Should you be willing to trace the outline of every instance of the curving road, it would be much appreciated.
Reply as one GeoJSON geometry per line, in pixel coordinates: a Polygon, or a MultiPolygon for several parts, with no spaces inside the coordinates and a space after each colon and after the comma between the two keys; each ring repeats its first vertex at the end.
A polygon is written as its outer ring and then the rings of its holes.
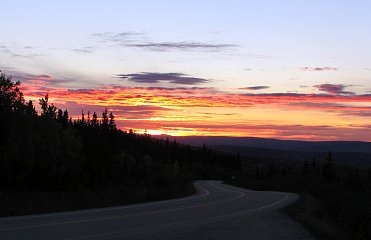
{"type": "Polygon", "coordinates": [[[96,209],[68,212],[5,218],[0,218],[0,240],[33,239],[41,240],[46,239],[62,240],[83,239],[152,239],[255,239],[312,239],[309,233],[278,210],[296,200],[298,195],[290,193],[253,191],[222,184],[218,181],[198,181],[194,183],[198,190],[198,194],[185,198],[118,207],[96,209]]]}

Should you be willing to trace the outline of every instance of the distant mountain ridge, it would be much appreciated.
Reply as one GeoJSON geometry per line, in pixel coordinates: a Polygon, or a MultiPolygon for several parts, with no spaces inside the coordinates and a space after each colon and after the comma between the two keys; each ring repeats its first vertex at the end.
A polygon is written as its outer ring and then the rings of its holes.
{"type": "Polygon", "coordinates": [[[326,152],[330,151],[335,152],[352,152],[371,153],[371,142],[353,141],[316,141],[316,142],[292,140],[284,140],[263,138],[249,137],[240,137],[206,136],[176,136],[176,137],[164,135],[156,136],[158,137],[167,139],[167,137],[171,140],[175,139],[177,142],[190,145],[197,146],[201,146],[204,144],[208,146],[217,145],[227,145],[245,147],[263,148],[281,150],[297,151],[312,152],[326,152]]]}
{"type": "Polygon", "coordinates": [[[360,167],[371,167],[371,142],[351,141],[326,141],[312,142],[306,141],[284,140],[247,137],[219,137],[197,136],[177,137],[163,135],[155,137],[164,138],[169,138],[169,140],[175,140],[180,143],[195,146],[203,146],[204,144],[211,149],[224,152],[237,152],[246,157],[255,159],[268,160],[300,161],[311,160],[315,158],[319,161],[324,161],[329,151],[331,151],[337,164],[348,165],[360,167]]]}

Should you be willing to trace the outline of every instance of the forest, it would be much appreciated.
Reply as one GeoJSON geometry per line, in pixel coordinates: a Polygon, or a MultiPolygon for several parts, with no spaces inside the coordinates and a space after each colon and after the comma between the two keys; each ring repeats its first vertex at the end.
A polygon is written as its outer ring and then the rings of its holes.
{"type": "Polygon", "coordinates": [[[67,110],[59,109],[50,102],[48,95],[39,100],[41,112],[38,113],[32,101],[26,102],[20,87],[21,82],[13,82],[10,77],[1,72],[0,80],[0,216],[6,216],[108,206],[163,199],[174,198],[191,194],[195,191],[192,183],[193,179],[227,179],[240,169],[240,159],[238,154],[219,153],[205,148],[196,148],[179,144],[174,141],[156,139],[147,134],[142,135],[136,134],[131,130],[125,131],[117,129],[114,115],[105,110],[99,118],[97,113],[82,113],[81,118],[72,120],[67,110]]]}
{"type": "Polygon", "coordinates": [[[266,190],[287,192],[291,192],[300,194],[300,199],[295,203],[284,210],[299,222],[306,226],[314,234],[321,239],[371,239],[371,168],[358,168],[337,164],[330,151],[320,159],[314,158],[310,160],[293,162],[291,161],[262,161],[258,159],[244,159],[242,170],[236,176],[234,180],[228,180],[227,182],[233,185],[256,190],[266,190]]]}

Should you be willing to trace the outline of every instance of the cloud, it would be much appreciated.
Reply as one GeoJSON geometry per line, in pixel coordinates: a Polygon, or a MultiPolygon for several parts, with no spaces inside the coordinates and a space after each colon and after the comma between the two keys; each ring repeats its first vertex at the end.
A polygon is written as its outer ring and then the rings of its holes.
{"type": "Polygon", "coordinates": [[[205,43],[188,41],[183,41],[181,42],[155,42],[139,43],[127,44],[126,46],[138,48],[143,48],[155,51],[161,51],[182,50],[197,50],[218,51],[236,47],[238,46],[234,44],[225,44],[205,43]]]}
{"type": "Polygon", "coordinates": [[[21,81],[22,85],[22,88],[24,88],[34,92],[37,92],[45,94],[49,88],[54,89],[65,88],[66,84],[70,84],[75,82],[75,78],[71,77],[60,77],[52,75],[46,74],[31,74],[20,71],[14,70],[13,70],[5,72],[8,76],[12,76],[13,81],[21,81]]]}
{"type": "Polygon", "coordinates": [[[341,115],[352,116],[369,117],[371,117],[371,110],[369,107],[368,109],[364,109],[357,111],[351,110],[353,111],[343,111],[341,115]]]}
{"type": "Polygon", "coordinates": [[[164,42],[152,41],[148,38],[146,33],[144,32],[125,31],[125,32],[116,33],[114,32],[105,32],[92,34],[93,37],[98,39],[102,42],[109,42],[114,44],[113,46],[123,47],[140,48],[149,50],[154,51],[165,51],[182,50],[186,51],[193,50],[214,51],[218,51],[233,48],[239,46],[235,44],[217,43],[209,43],[193,41],[164,42]]]}
{"type": "Polygon", "coordinates": [[[12,54],[12,53],[9,48],[9,47],[5,45],[1,45],[0,48],[0,52],[6,54],[12,54]]]}
{"type": "Polygon", "coordinates": [[[337,71],[338,69],[334,67],[303,67],[301,68],[300,69],[300,70],[305,71],[337,71]]]}
{"type": "Polygon", "coordinates": [[[79,102],[86,104],[108,106],[113,104],[120,105],[131,105],[135,106],[140,105],[152,105],[175,109],[199,107],[206,108],[247,108],[263,106],[279,106],[285,109],[300,110],[300,108],[305,109],[322,110],[326,107],[339,113],[344,110],[354,111],[367,110],[357,107],[358,103],[368,105],[371,101],[371,94],[367,95],[350,95],[318,94],[278,93],[246,94],[235,94],[222,92],[212,88],[201,88],[193,87],[189,88],[181,87],[168,88],[154,87],[130,87],[105,85],[98,88],[84,89],[67,89],[59,87],[51,87],[34,83],[22,84],[22,91],[24,91],[26,96],[37,99],[48,93],[56,99],[62,99],[79,102]],[[325,103],[342,103],[350,106],[346,109],[338,106],[324,106],[325,103]],[[318,104],[309,106],[308,102],[318,104]],[[300,107],[299,104],[308,105],[300,107]]]}
{"type": "MultiPolygon", "coordinates": [[[[371,101],[371,95],[300,94],[296,93],[244,94],[237,94],[218,91],[212,88],[184,87],[167,88],[163,87],[132,87],[103,85],[97,88],[67,89],[59,87],[47,87],[31,82],[25,86],[21,84],[21,89],[25,94],[26,99],[36,100],[48,93],[53,103],[59,108],[68,109],[72,118],[80,117],[83,109],[87,118],[87,111],[100,113],[106,108],[116,116],[116,123],[121,129],[126,130],[131,128],[140,132],[146,129],[169,134],[192,134],[240,136],[253,135],[259,137],[272,137],[292,139],[327,140],[332,139],[359,139],[370,140],[370,130],[367,131],[363,128],[332,126],[319,126],[297,125],[285,125],[284,119],[272,119],[272,121],[257,121],[253,120],[247,121],[243,116],[244,112],[256,109],[263,109],[277,111],[284,111],[284,117],[288,114],[311,114],[315,111],[334,115],[340,119],[345,116],[351,116],[355,119],[369,118],[371,113],[371,107],[367,107],[371,101]],[[264,125],[268,123],[273,125],[264,125]]],[[[53,76],[45,75],[38,75],[37,79],[47,79],[53,76]]]]}
{"type": "Polygon", "coordinates": [[[271,88],[268,86],[250,86],[252,87],[248,87],[238,88],[241,90],[261,90],[271,88]]]}
{"type": "Polygon", "coordinates": [[[29,46],[24,46],[26,47],[15,45],[17,44],[10,44],[9,46],[5,45],[1,45],[0,48],[0,53],[2,53],[10,56],[16,58],[31,59],[37,57],[42,56],[41,54],[33,52],[31,50],[35,49],[29,46]]]}
{"type": "Polygon", "coordinates": [[[347,104],[342,104],[331,102],[292,102],[287,104],[291,107],[297,107],[298,110],[305,110],[303,109],[312,110],[316,110],[333,111],[337,111],[340,115],[355,116],[367,117],[371,116],[371,107],[363,106],[355,106],[347,104]]]}
{"type": "Polygon", "coordinates": [[[128,74],[122,74],[116,75],[120,78],[130,81],[140,83],[157,83],[164,82],[174,84],[191,85],[195,85],[209,82],[209,80],[201,78],[191,77],[185,74],[181,73],[164,73],[144,72],[140,72],[142,73],[128,74]]]}
{"type": "Polygon", "coordinates": [[[46,75],[44,74],[42,75],[29,75],[30,78],[34,78],[46,80],[51,80],[55,78],[50,75],[46,75]]]}
{"type": "Polygon", "coordinates": [[[338,94],[351,95],[355,94],[353,92],[345,91],[344,92],[344,88],[348,87],[348,86],[340,84],[322,84],[318,85],[313,86],[317,88],[318,88],[319,91],[323,91],[328,93],[329,94],[338,94]]]}
{"type": "Polygon", "coordinates": [[[138,38],[139,37],[145,35],[145,33],[143,32],[125,31],[117,33],[118,32],[107,32],[95,33],[91,35],[94,38],[99,39],[99,41],[106,42],[122,43],[126,43],[138,38]]]}
{"type": "Polygon", "coordinates": [[[336,112],[340,115],[346,116],[361,117],[370,117],[371,115],[371,107],[363,106],[352,105],[345,102],[343,104],[332,102],[328,102],[322,101],[324,102],[291,102],[287,104],[291,109],[296,110],[294,109],[301,110],[313,110],[331,112],[336,112]]]}
{"type": "MultiPolygon", "coordinates": [[[[353,127],[348,124],[332,125],[332,121],[323,121],[324,125],[317,124],[315,120],[312,125],[298,121],[296,125],[289,125],[293,122],[286,120],[289,113],[297,116],[305,113],[311,116],[316,113],[326,114],[335,119],[349,119],[349,115],[355,119],[351,124],[359,124],[366,123],[371,114],[371,94],[358,95],[342,94],[328,94],[270,93],[261,94],[253,93],[243,94],[229,93],[210,88],[176,86],[171,88],[167,87],[132,87],[113,85],[104,85],[94,88],[68,89],[62,86],[53,87],[48,84],[42,85],[35,82],[27,82],[26,84],[22,83],[21,89],[25,94],[26,99],[37,100],[48,92],[51,100],[57,107],[70,110],[71,116],[79,117],[83,108],[86,116],[88,111],[95,111],[100,114],[106,107],[115,114],[118,126],[124,130],[132,128],[142,132],[146,129],[171,134],[190,134],[244,136],[251,135],[262,137],[274,137],[292,139],[327,140],[332,139],[359,139],[370,140],[371,131],[360,127],[353,127]],[[263,121],[255,121],[253,114],[256,110],[278,113],[284,118],[269,119],[270,115],[263,121]],[[244,113],[251,111],[251,119],[245,118],[244,113]]],[[[33,75],[29,78],[53,82],[52,75],[33,75]]]]}
{"type": "Polygon", "coordinates": [[[87,46],[89,47],[85,47],[72,49],[72,51],[76,53],[80,53],[84,54],[91,53],[94,51],[95,47],[93,47],[87,46]]]}
{"type": "Polygon", "coordinates": [[[170,91],[182,91],[184,94],[184,92],[193,93],[192,91],[198,90],[196,91],[203,90],[210,90],[210,91],[214,89],[215,88],[207,87],[178,87],[174,88],[164,87],[147,87],[147,89],[152,90],[170,91]]]}
{"type": "Polygon", "coordinates": [[[67,83],[73,81],[69,79],[58,79],[55,77],[51,75],[24,75],[25,79],[24,82],[41,82],[45,84],[48,84],[53,85],[67,83]]]}

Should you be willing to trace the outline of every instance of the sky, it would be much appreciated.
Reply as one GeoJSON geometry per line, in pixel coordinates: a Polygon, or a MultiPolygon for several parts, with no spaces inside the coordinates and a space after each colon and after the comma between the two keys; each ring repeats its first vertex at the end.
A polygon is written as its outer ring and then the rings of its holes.
{"type": "Polygon", "coordinates": [[[123,130],[132,129],[139,133],[164,134],[179,136],[195,135],[218,136],[243,136],[316,141],[321,140],[354,140],[371,141],[371,13],[371,1],[315,0],[279,0],[242,1],[234,0],[173,1],[157,0],[116,1],[112,0],[99,1],[89,0],[40,1],[1,0],[0,71],[22,82],[21,88],[26,98],[36,102],[47,94],[52,102],[59,108],[69,110],[70,116],[78,119],[83,111],[100,113],[106,108],[116,116],[116,124],[123,130]]]}

